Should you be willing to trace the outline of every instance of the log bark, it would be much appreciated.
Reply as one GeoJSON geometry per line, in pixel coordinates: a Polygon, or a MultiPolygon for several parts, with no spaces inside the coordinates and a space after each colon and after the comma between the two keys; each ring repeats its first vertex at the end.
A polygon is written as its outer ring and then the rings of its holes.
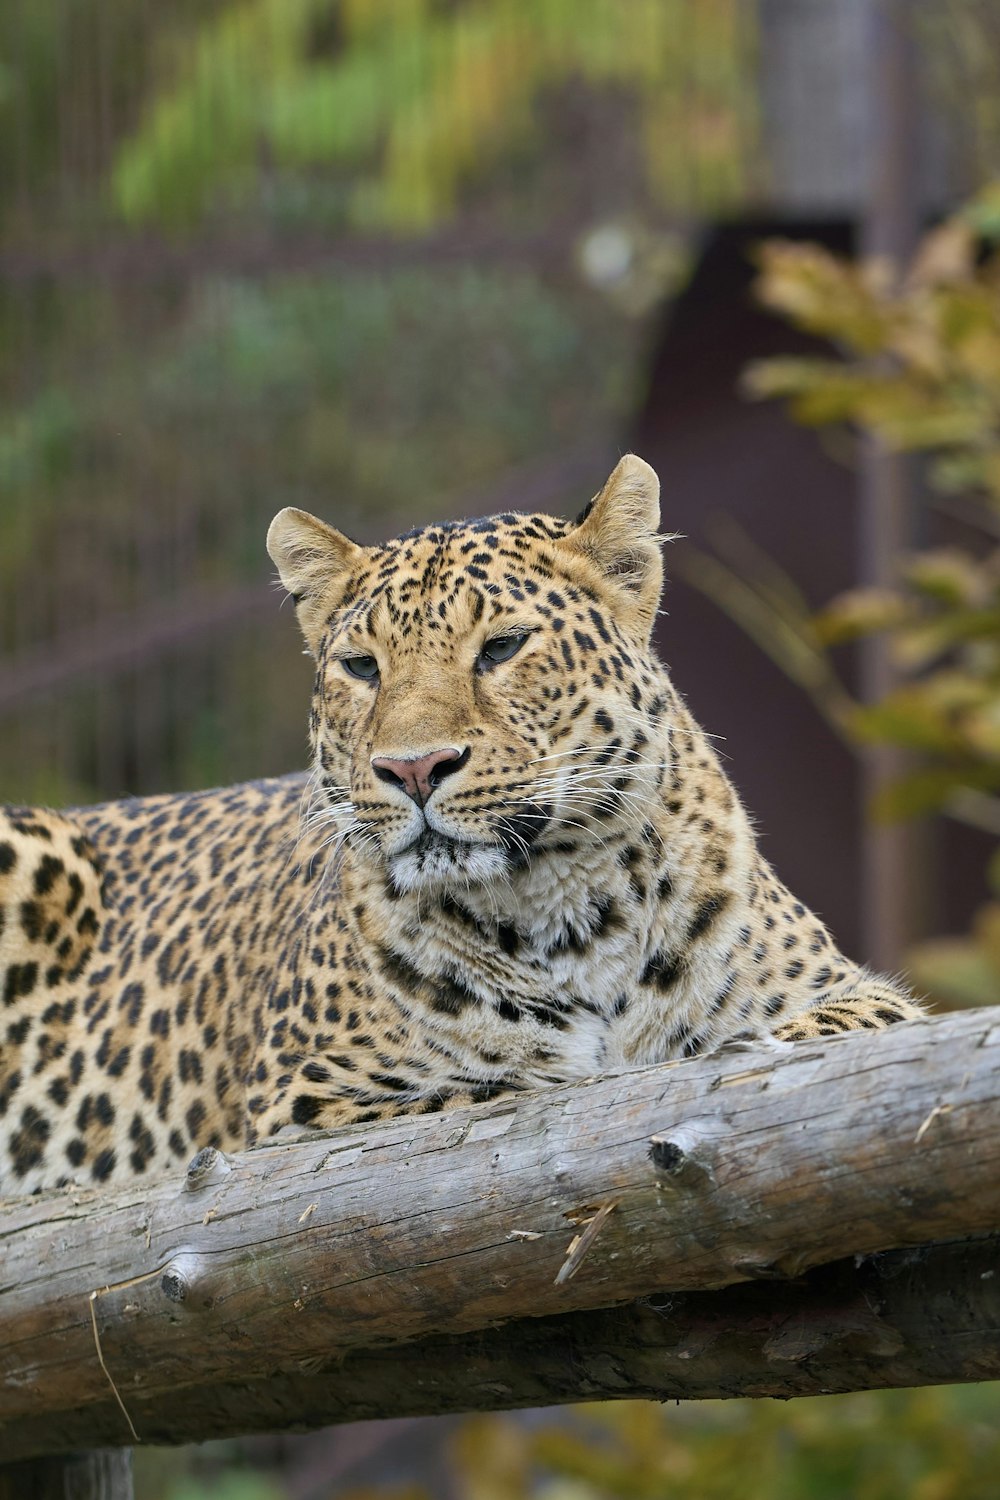
{"type": "MultiPolygon", "coordinates": [[[[1000,1238],[903,1250],[820,1267],[797,1280],[738,1285],[718,1291],[659,1294],[619,1308],[519,1320],[459,1337],[436,1336],[405,1344],[335,1356],[315,1372],[279,1371],[266,1377],[190,1386],[152,1396],[140,1390],[130,1395],[130,1417],[145,1444],[176,1444],[250,1433],[302,1431],[386,1416],[418,1416],[556,1405],[585,1400],[810,1396],[855,1390],[1000,1379],[1000,1238]]],[[[1,1452],[10,1457],[123,1439],[122,1412],[110,1394],[94,1406],[29,1417],[4,1433],[1,1452]]],[[[15,1485],[10,1500],[24,1500],[15,1485]]]]}
{"type": "MultiPolygon", "coordinates": [[[[202,1152],[185,1179],[98,1192],[74,1190],[4,1205],[0,1299],[0,1458],[53,1450],[57,1415],[67,1444],[163,1439],[193,1436],[199,1409],[216,1425],[197,1436],[409,1410],[443,1410],[612,1394],[670,1393],[678,1356],[648,1337],[652,1317],[671,1327],[680,1313],[635,1309],[592,1323],[475,1333],[497,1323],[586,1312],[665,1292],[704,1292],[743,1281],[794,1277],[834,1259],[1000,1231],[1000,1012],[982,1010],[785,1048],[759,1048],[589,1081],[494,1105],[349,1129],[232,1158],[202,1152]],[[549,1379],[543,1353],[549,1338],[566,1340],[568,1376],[549,1379]],[[423,1385],[401,1404],[400,1389],[414,1384],[413,1360],[423,1361],[423,1385]],[[402,1351],[379,1347],[415,1338],[433,1341],[402,1351]],[[448,1357],[458,1373],[452,1387],[436,1363],[448,1357]],[[603,1348],[608,1356],[606,1381],[591,1368],[603,1348]]],[[[875,1332],[815,1333],[825,1354],[775,1360],[775,1349],[796,1347],[788,1331],[740,1364],[703,1367],[704,1394],[740,1389],[795,1395],[803,1367],[824,1389],[879,1382],[897,1355],[899,1380],[983,1378],[996,1372],[996,1308],[989,1302],[980,1340],[968,1317],[946,1354],[935,1316],[948,1323],[948,1284],[930,1279],[926,1347],[910,1331],[874,1361],[875,1377],[842,1356],[875,1332]]],[[[844,1330],[843,1314],[808,1292],[800,1313],[844,1330]]],[[[803,1293],[769,1287],[771,1317],[803,1293]]],[[[753,1347],[754,1302],[732,1312],[753,1347]]],[[[992,1261],[972,1273],[982,1294],[992,1295],[992,1261]]]]}

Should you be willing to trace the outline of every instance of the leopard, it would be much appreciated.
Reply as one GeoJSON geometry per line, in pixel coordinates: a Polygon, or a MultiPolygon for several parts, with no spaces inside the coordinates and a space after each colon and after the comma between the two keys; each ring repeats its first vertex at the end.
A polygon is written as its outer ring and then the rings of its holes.
{"type": "Polygon", "coordinates": [[[843,957],[822,920],[787,890],[759,850],[756,833],[712,741],[694,720],[652,644],[663,584],[658,476],[639,456],[628,454],[574,520],[518,511],[421,527],[383,543],[362,544],[296,507],[279,512],[266,541],[313,664],[308,771],[214,790],[138,797],[64,811],[8,807],[0,823],[0,1189],[7,1196],[178,1171],[205,1146],[238,1152],[276,1137],[470,1105],[585,1078],[708,1054],[724,1044],[788,1044],[918,1019],[923,1005],[902,983],[843,957]]]}

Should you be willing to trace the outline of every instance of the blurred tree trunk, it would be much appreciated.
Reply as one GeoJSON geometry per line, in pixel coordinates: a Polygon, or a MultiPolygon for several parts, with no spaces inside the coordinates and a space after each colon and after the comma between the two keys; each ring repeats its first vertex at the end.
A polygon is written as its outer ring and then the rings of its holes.
{"type": "MultiPolygon", "coordinates": [[[[870,140],[866,154],[871,171],[861,223],[862,255],[889,260],[901,276],[912,255],[920,232],[921,196],[918,123],[920,116],[917,50],[908,0],[870,0],[868,22],[868,50],[864,75],[867,81],[870,140]]],[[[881,790],[904,773],[908,762],[904,752],[890,746],[870,746],[863,754],[863,788],[868,811],[863,839],[864,958],[880,970],[897,970],[909,945],[925,927],[926,889],[930,876],[927,826],[901,822],[886,825],[873,821],[870,809],[881,790]]],[[[886,588],[898,583],[899,560],[914,544],[915,472],[910,459],[889,451],[879,439],[869,434],[861,442],[859,529],[859,573],[862,584],[886,588]]],[[[860,646],[861,696],[869,704],[885,698],[902,680],[885,636],[867,637],[860,646]]]]}
{"type": "Polygon", "coordinates": [[[0,1500],[133,1500],[131,1449],[117,1450],[97,1450],[91,1453],[62,1455],[48,1458],[38,1458],[0,1468],[0,1500]]]}

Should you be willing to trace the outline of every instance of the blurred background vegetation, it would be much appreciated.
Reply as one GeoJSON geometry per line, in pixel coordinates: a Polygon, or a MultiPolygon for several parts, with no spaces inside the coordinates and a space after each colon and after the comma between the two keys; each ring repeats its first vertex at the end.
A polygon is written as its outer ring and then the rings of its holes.
{"type": "MultiPolygon", "coordinates": [[[[666,530],[682,530],[660,646],[699,716],[727,738],[733,767],[781,871],[863,958],[908,966],[939,1004],[1000,1003],[1000,188],[1000,16],[986,0],[296,0],[6,0],[0,27],[0,798],[56,804],[218,783],[302,766],[309,674],[262,554],[266,522],[282,504],[302,504],[365,540],[438,516],[511,508],[576,510],[624,447],[638,445],[664,477],[666,530]],[[920,899],[903,909],[900,872],[919,875],[920,899]]],[[[992,1388],[659,1409],[645,1405],[336,1431],[306,1439],[212,1445],[196,1454],[139,1455],[139,1493],[156,1500],[446,1495],[473,1500],[631,1496],[988,1500],[999,1492],[992,1388]]]]}

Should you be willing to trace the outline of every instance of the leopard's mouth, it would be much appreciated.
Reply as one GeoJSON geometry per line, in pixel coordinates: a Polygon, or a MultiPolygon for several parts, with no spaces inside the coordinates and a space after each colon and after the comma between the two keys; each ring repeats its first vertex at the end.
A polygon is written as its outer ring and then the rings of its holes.
{"type": "Polygon", "coordinates": [[[447,887],[453,884],[458,888],[466,888],[471,884],[484,884],[510,872],[510,857],[504,846],[445,833],[426,825],[407,846],[393,854],[388,861],[388,870],[393,883],[399,891],[447,887]]]}
{"type": "Polygon", "coordinates": [[[385,864],[394,885],[401,891],[434,886],[485,884],[524,869],[541,834],[551,822],[552,810],[547,806],[530,803],[514,803],[500,810],[494,809],[484,829],[469,833],[448,826],[447,810],[431,806],[424,808],[420,826],[405,845],[384,851],[385,864]]]}
{"type": "Polygon", "coordinates": [[[426,825],[413,841],[398,853],[404,854],[412,852],[419,858],[427,858],[433,855],[447,853],[453,858],[458,857],[460,850],[476,847],[489,847],[482,842],[447,833],[426,825]]]}

